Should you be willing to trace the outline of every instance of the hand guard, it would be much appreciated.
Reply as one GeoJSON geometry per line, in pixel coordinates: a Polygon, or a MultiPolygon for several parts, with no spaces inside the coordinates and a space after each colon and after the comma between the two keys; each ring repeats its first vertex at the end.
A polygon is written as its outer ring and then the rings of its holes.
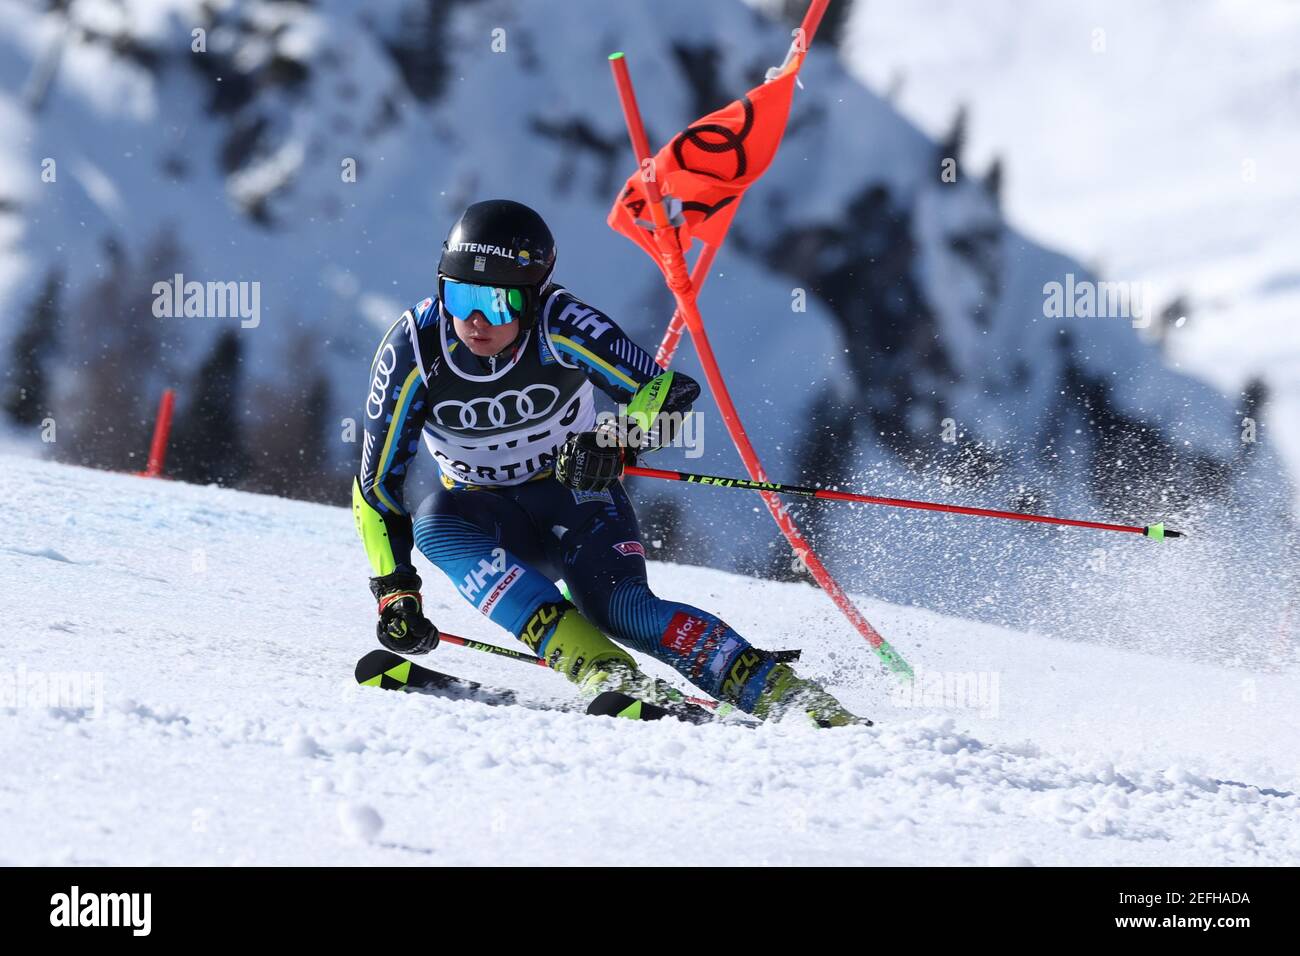
{"type": "Polygon", "coordinates": [[[607,429],[581,433],[567,440],[561,448],[555,460],[554,469],[556,478],[567,487],[580,491],[598,492],[606,490],[620,478],[625,467],[636,463],[635,451],[617,445],[615,433],[607,429]]]}
{"type": "Polygon", "coordinates": [[[379,621],[377,625],[377,637],[381,645],[399,654],[416,655],[427,653],[439,644],[439,633],[436,627],[423,616],[420,589],[422,583],[418,574],[401,571],[370,579],[370,590],[378,602],[379,621]]]}

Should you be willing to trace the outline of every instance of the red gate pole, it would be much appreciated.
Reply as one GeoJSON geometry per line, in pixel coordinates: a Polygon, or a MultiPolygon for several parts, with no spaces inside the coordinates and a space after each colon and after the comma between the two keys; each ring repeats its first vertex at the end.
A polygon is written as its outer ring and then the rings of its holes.
{"type": "MultiPolygon", "coordinates": [[[[644,180],[654,227],[653,233],[677,307],[697,349],[707,380],[728,431],[752,479],[765,483],[768,479],[739,418],[705,331],[695,298],[696,293],[674,230],[670,228],[656,179],[650,177],[644,180]]],[[[890,670],[908,680],[913,676],[911,667],[863,616],[821,562],[777,495],[763,491],[762,497],[777,524],[804,565],[890,670]]],[[[610,62],[629,134],[640,169],[653,159],[623,54],[613,54],[610,62]]],[[[824,12],[826,3],[818,1],[813,4],[805,23],[810,21],[814,8],[824,12]]],[[[811,35],[804,27],[804,42],[811,35]]]]}
{"type": "MultiPolygon", "coordinates": [[[[807,50],[813,39],[829,4],[829,0],[813,0],[803,18],[787,56],[787,62],[795,53],[807,50]]],[[[657,363],[666,368],[670,365],[686,323],[680,310],[675,310],[670,320],[655,357],[657,363]]],[[[691,271],[692,287],[697,295],[706,279],[717,249],[701,242],[703,247],[691,271]]],[[[778,74],[784,64],[771,72],[778,74]]],[[[744,196],[736,198],[737,207],[744,196]]],[[[631,97],[632,105],[635,110],[635,99],[631,97]]],[[[631,88],[629,76],[628,89],[630,94],[631,88]]]]}
{"type": "Polygon", "coordinates": [[[145,470],[139,474],[144,477],[162,477],[174,407],[175,394],[173,389],[168,388],[163,391],[159,406],[147,464],[145,470]]]}
{"type": "MultiPolygon", "coordinates": [[[[680,309],[675,309],[655,356],[655,361],[665,369],[670,366],[686,324],[685,319],[680,309]]],[[[701,242],[702,248],[691,270],[690,276],[692,287],[697,295],[700,288],[708,276],[716,251],[713,247],[701,242]]]]}

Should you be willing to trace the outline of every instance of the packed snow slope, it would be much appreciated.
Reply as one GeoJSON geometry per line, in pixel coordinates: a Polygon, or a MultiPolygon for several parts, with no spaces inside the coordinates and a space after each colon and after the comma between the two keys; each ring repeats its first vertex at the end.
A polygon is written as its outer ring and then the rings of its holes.
{"type": "MultiPolygon", "coordinates": [[[[347,510],[6,457],[0,463],[0,495],[14,504],[0,548],[0,858],[16,864],[1202,864],[1295,864],[1300,858],[1300,681],[1294,664],[1253,671],[1057,640],[860,599],[864,611],[923,672],[978,675],[979,701],[903,700],[823,595],[811,588],[656,562],[650,572],[656,589],[716,610],[763,645],[805,648],[803,671],[822,678],[878,726],[821,732],[797,723],[763,726],[640,724],[563,711],[567,685],[548,672],[446,646],[431,654],[428,665],[516,689],[532,706],[498,707],[357,688],[350,677],[356,657],[374,645],[367,568],[347,510]],[[42,700],[40,679],[89,674],[80,698],[42,700]]],[[[445,630],[506,642],[430,570],[425,593],[432,618],[445,630]]]]}

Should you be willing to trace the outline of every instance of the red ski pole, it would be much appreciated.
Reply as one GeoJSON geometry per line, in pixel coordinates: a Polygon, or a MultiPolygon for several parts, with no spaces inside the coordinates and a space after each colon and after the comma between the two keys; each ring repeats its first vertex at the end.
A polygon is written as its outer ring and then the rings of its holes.
{"type": "Polygon", "coordinates": [[[1140,534],[1154,540],[1183,537],[1184,533],[1165,528],[1163,523],[1140,526],[1132,526],[1032,514],[844,492],[781,483],[705,475],[636,466],[624,469],[627,475],[685,482],[720,487],[732,488],[829,500],[835,500],[976,516],[1140,534]]]}

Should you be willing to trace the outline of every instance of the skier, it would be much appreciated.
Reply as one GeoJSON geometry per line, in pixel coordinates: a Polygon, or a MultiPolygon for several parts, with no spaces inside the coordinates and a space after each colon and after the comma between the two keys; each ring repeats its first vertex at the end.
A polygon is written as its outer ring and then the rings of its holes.
{"type": "Polygon", "coordinates": [[[671,441],[671,423],[687,411],[701,390],[689,376],[663,370],[610,319],[551,280],[557,251],[550,231],[536,211],[508,199],[470,204],[443,243],[436,294],[404,313],[384,337],[372,361],[360,472],[353,480],[353,513],[373,571],[369,586],[378,603],[380,644],[402,655],[425,654],[438,644],[438,629],[423,615],[420,579],[412,562],[413,545],[448,577],[464,598],[592,696],[611,689],[653,703],[682,698],[669,684],[646,677],[621,644],[666,662],[707,693],[763,719],[798,708],[823,727],[859,723],[837,700],[772,654],[759,650],[710,612],[658,597],[651,591],[636,516],[618,478],[638,454],[671,441]],[[421,435],[438,465],[442,486],[411,515],[403,500],[404,481],[416,457],[421,435]],[[629,410],[642,428],[596,426],[593,385],[629,410]],[[562,578],[572,600],[556,588],[562,578]]]}

